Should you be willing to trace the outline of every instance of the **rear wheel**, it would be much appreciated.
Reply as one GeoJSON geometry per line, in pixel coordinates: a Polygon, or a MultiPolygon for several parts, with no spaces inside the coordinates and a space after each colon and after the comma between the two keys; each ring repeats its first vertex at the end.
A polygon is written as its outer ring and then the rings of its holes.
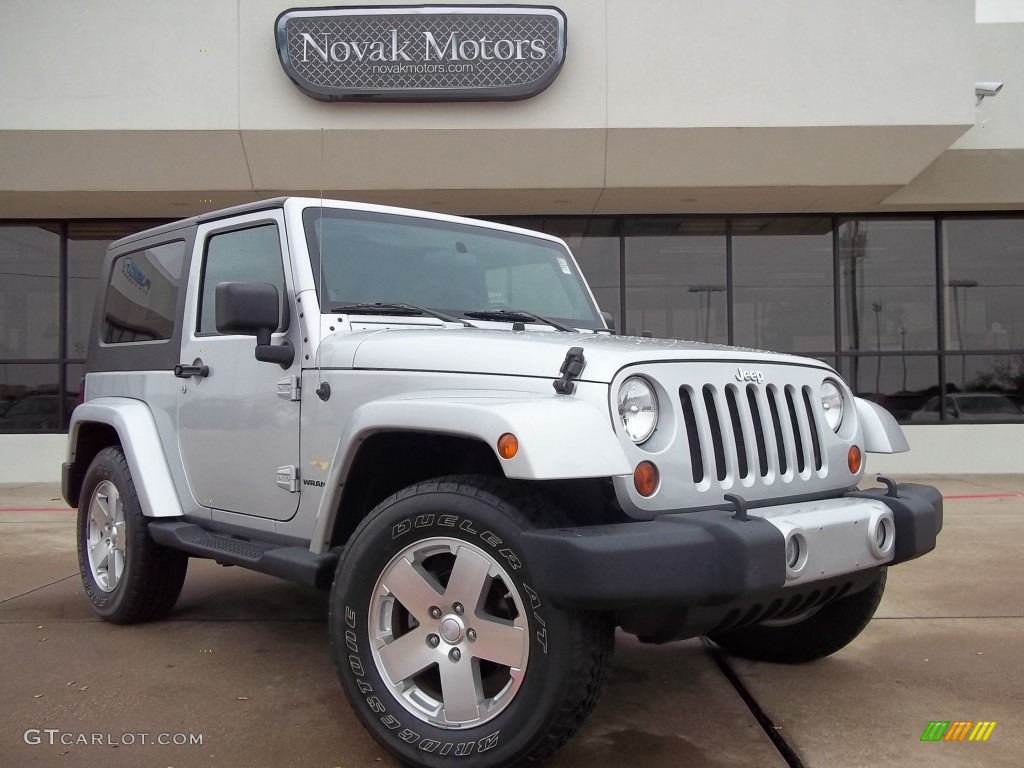
{"type": "Polygon", "coordinates": [[[557,512],[543,501],[504,482],[477,477],[450,477],[415,485],[382,502],[358,528],[341,557],[331,596],[330,632],[335,661],[342,684],[357,715],[378,742],[405,763],[429,766],[464,765],[501,766],[548,757],[578,731],[598,700],[612,651],[613,629],[607,616],[556,609],[535,588],[518,544],[520,533],[533,527],[561,525],[557,512]]]}
{"type": "Polygon", "coordinates": [[[133,623],[161,618],[171,611],[180,593],[186,574],[188,558],[184,553],[163,547],[150,537],[127,462],[120,447],[108,447],[97,454],[85,475],[78,514],[77,536],[80,570],[84,588],[95,612],[104,619],[116,623],[133,623]]]}
{"type": "Polygon", "coordinates": [[[886,571],[883,567],[875,581],[861,591],[811,610],[804,614],[710,635],[711,639],[731,654],[751,660],[793,664],[813,661],[832,654],[849,644],[867,627],[881,600],[886,582],[886,571]]]}

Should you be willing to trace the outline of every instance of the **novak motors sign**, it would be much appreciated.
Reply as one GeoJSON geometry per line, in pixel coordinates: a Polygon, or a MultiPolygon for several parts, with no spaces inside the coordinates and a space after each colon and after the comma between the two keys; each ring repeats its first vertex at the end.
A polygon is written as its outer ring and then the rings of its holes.
{"type": "Polygon", "coordinates": [[[318,100],[433,101],[484,101],[525,99],[540,93],[554,81],[564,61],[566,46],[566,18],[558,8],[544,6],[398,6],[291,9],[279,15],[276,24],[277,49],[284,70],[300,91],[318,100]]]}

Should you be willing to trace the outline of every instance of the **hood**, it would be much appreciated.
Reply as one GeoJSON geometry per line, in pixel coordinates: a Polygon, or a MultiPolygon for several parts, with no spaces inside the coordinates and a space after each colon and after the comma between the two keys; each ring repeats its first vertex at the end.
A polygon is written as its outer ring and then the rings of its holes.
{"type": "Polygon", "coordinates": [[[390,370],[466,372],[556,379],[568,349],[578,346],[583,348],[586,365],[579,380],[609,384],[618,371],[626,366],[642,363],[685,361],[730,362],[782,362],[831,370],[827,365],[816,360],[765,351],[688,341],[613,336],[605,334],[451,328],[433,328],[412,330],[396,329],[329,335],[320,345],[318,356],[321,367],[390,370]]]}

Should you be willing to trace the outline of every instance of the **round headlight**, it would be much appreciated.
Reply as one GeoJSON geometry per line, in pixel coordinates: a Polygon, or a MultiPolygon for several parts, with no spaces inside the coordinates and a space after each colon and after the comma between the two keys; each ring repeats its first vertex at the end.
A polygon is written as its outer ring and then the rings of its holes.
{"type": "Polygon", "coordinates": [[[826,421],[833,431],[838,431],[843,419],[844,405],[844,399],[840,388],[837,383],[831,380],[826,380],[821,384],[820,397],[826,421]]]}
{"type": "Polygon", "coordinates": [[[623,382],[618,392],[617,401],[619,417],[626,433],[633,442],[639,444],[647,440],[655,430],[658,419],[658,404],[655,392],[647,381],[638,377],[632,377],[623,382]]]}

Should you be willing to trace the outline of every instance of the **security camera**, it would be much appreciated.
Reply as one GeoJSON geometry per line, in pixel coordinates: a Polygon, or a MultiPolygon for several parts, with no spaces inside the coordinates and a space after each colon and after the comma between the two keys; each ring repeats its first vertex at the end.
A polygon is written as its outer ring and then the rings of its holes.
{"type": "Polygon", "coordinates": [[[1003,82],[977,82],[975,85],[975,94],[977,98],[976,107],[986,97],[996,96],[1003,87],[1003,82]]]}

